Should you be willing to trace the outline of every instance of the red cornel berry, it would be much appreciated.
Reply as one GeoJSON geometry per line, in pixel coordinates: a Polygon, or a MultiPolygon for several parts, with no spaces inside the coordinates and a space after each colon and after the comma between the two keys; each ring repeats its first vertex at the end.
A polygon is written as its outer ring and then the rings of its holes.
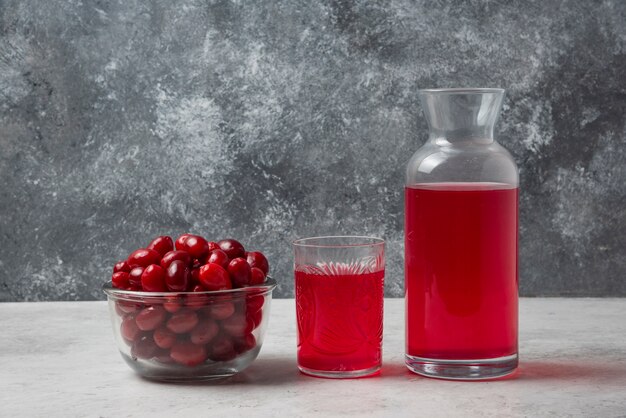
{"type": "MultiPolygon", "coordinates": [[[[193,289],[199,285],[199,268],[195,268],[197,269],[192,269],[190,275],[190,283],[189,287],[190,287],[192,291],[197,291],[193,289]]],[[[204,291],[204,290],[205,289],[201,290],[204,291]]]]}
{"type": "Polygon", "coordinates": [[[189,235],[184,242],[182,249],[186,251],[190,254],[193,259],[200,259],[204,260],[209,252],[209,247],[207,241],[202,237],[195,235],[189,235]]]}
{"type": "Polygon", "coordinates": [[[175,260],[170,264],[166,270],[165,282],[168,290],[171,291],[180,292],[185,291],[188,287],[191,279],[191,275],[190,270],[187,264],[180,260],[175,260]]]}
{"type": "Polygon", "coordinates": [[[141,279],[141,284],[144,291],[151,292],[163,292],[167,291],[167,288],[165,278],[165,270],[161,266],[154,264],[147,266],[143,273],[141,279]]]}
{"type": "Polygon", "coordinates": [[[139,336],[141,332],[136,324],[134,316],[127,316],[122,322],[120,328],[120,332],[122,336],[127,342],[131,342],[135,340],[139,336]]]}
{"type": "Polygon", "coordinates": [[[266,279],[266,275],[264,273],[261,269],[256,267],[252,267],[251,270],[251,276],[249,284],[252,285],[259,285],[264,283],[266,279]]]}
{"type": "Polygon", "coordinates": [[[265,302],[265,297],[262,295],[250,295],[246,300],[246,311],[249,313],[254,313],[262,309],[263,306],[265,302]]]}
{"type": "Polygon", "coordinates": [[[208,249],[209,253],[210,253],[215,250],[220,249],[219,243],[211,241],[209,242],[208,243],[208,249]]]}
{"type": "Polygon", "coordinates": [[[151,331],[155,329],[161,325],[164,321],[167,315],[164,309],[160,306],[151,306],[145,308],[138,313],[135,318],[135,321],[139,329],[143,331],[151,331]]]}
{"type": "Polygon", "coordinates": [[[136,250],[129,256],[127,261],[130,267],[134,267],[139,266],[144,268],[152,264],[159,264],[161,259],[161,255],[157,251],[150,249],[144,249],[146,248],[136,250]]]}
{"type": "Polygon", "coordinates": [[[185,341],[181,341],[176,343],[175,343],[170,352],[171,358],[176,362],[187,367],[195,366],[205,361],[207,357],[207,353],[206,348],[202,345],[197,345],[191,342],[185,341]]]}
{"type": "Polygon", "coordinates": [[[216,320],[221,320],[225,319],[229,317],[235,313],[235,306],[233,302],[228,300],[215,302],[203,309],[206,314],[216,320]]]}
{"type": "Polygon", "coordinates": [[[192,235],[187,233],[180,236],[176,239],[175,246],[176,250],[184,250],[184,246],[186,239],[192,235]]]}
{"type": "Polygon", "coordinates": [[[142,287],[141,279],[144,269],[143,267],[135,267],[130,271],[129,276],[129,285],[135,288],[141,289],[142,287]]]}
{"type": "Polygon", "coordinates": [[[124,261],[120,261],[114,265],[113,273],[121,272],[125,272],[129,273],[131,269],[129,265],[126,260],[122,260],[124,261]]]}
{"type": "Polygon", "coordinates": [[[231,338],[224,335],[220,335],[215,338],[211,345],[211,351],[209,355],[210,358],[215,361],[228,361],[233,359],[236,355],[235,349],[231,338]]]}
{"type": "Polygon", "coordinates": [[[189,252],[178,250],[168,252],[164,255],[160,262],[162,268],[167,269],[172,262],[176,260],[182,260],[185,264],[190,265],[192,259],[189,252]]]}
{"type": "Polygon", "coordinates": [[[269,272],[269,264],[266,257],[260,252],[246,252],[246,258],[251,267],[255,267],[261,269],[266,276],[269,272]]]}
{"type": "Polygon", "coordinates": [[[171,315],[170,319],[166,322],[167,329],[174,333],[179,334],[186,333],[190,331],[198,324],[199,320],[198,315],[194,311],[188,310],[182,310],[171,315]]]}
{"type": "Polygon", "coordinates": [[[251,268],[246,259],[242,258],[236,258],[231,260],[228,266],[227,270],[231,280],[234,287],[242,287],[250,284],[251,276],[251,268]]]}
{"type": "Polygon", "coordinates": [[[150,243],[147,248],[157,251],[160,255],[162,257],[167,253],[174,249],[173,240],[168,236],[159,236],[150,243]]]}
{"type": "Polygon", "coordinates": [[[234,337],[239,337],[243,336],[248,333],[252,332],[254,328],[254,322],[252,318],[247,318],[246,315],[240,314],[234,314],[222,322],[222,328],[229,334],[234,337]]]}
{"type": "Polygon", "coordinates": [[[130,286],[129,279],[129,273],[121,271],[114,273],[111,280],[114,287],[121,289],[125,289],[129,287],[130,286]]]}
{"type": "Polygon", "coordinates": [[[233,239],[225,239],[218,242],[220,249],[226,253],[231,260],[238,257],[245,257],[245,249],[241,243],[233,239]]]}
{"type": "Polygon", "coordinates": [[[227,268],[229,263],[229,259],[225,252],[219,249],[217,249],[212,251],[209,255],[207,259],[207,263],[213,263],[218,264],[224,268],[226,269],[227,268]]]}
{"type": "Polygon", "coordinates": [[[212,340],[219,332],[219,327],[215,321],[207,319],[198,324],[190,333],[190,338],[191,342],[195,344],[202,345],[206,344],[212,340]]]}
{"type": "Polygon", "coordinates": [[[218,264],[210,263],[201,267],[199,271],[199,279],[200,285],[208,291],[212,291],[232,289],[232,284],[228,272],[218,264]]]}
{"type": "Polygon", "coordinates": [[[164,327],[160,327],[155,330],[153,336],[155,342],[157,346],[163,349],[168,349],[172,347],[176,341],[176,334],[172,332],[168,329],[164,327]]]}
{"type": "Polygon", "coordinates": [[[153,357],[157,352],[158,348],[153,339],[147,335],[143,335],[136,339],[131,348],[131,356],[134,358],[149,359],[153,357]]]}
{"type": "Polygon", "coordinates": [[[236,339],[234,344],[236,352],[240,354],[248,351],[252,349],[256,346],[256,340],[255,336],[251,333],[250,333],[245,336],[241,338],[236,339]]]}

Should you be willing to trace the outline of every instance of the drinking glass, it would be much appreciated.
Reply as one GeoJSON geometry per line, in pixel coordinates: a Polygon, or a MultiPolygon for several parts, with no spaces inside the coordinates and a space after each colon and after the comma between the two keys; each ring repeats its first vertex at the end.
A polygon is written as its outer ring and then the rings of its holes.
{"type": "Polygon", "coordinates": [[[383,295],[385,262],[384,253],[384,240],[372,237],[350,236],[327,236],[300,239],[293,242],[295,257],[294,269],[295,276],[296,309],[298,328],[298,367],[304,374],[329,378],[347,378],[367,376],[379,372],[382,363],[383,295]]]}

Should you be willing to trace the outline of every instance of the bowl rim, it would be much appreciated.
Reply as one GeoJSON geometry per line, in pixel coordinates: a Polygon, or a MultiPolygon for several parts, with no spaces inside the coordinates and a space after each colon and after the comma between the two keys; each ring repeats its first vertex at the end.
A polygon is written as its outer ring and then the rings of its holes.
{"type": "Polygon", "coordinates": [[[277,287],[276,281],[269,275],[263,284],[257,285],[253,285],[240,288],[214,291],[190,292],[157,292],[137,291],[120,289],[113,287],[111,281],[105,282],[102,286],[102,290],[108,297],[121,298],[162,298],[166,299],[173,298],[180,298],[188,296],[223,296],[227,295],[236,296],[240,296],[246,294],[253,294],[258,295],[270,293],[277,287]]]}

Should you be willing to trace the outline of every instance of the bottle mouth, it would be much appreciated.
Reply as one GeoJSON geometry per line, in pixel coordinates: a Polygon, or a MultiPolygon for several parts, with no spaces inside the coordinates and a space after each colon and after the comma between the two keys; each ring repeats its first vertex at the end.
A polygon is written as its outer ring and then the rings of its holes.
{"type": "Polygon", "coordinates": [[[500,88],[446,88],[442,89],[429,89],[419,90],[419,96],[430,130],[430,138],[446,142],[463,142],[468,141],[484,143],[489,143],[493,141],[493,130],[502,102],[505,90],[500,88]]]}
{"type": "Polygon", "coordinates": [[[420,89],[418,93],[429,94],[470,94],[474,93],[477,94],[494,93],[498,93],[502,94],[505,93],[505,89],[499,88],[433,88],[431,89],[420,89]]]}

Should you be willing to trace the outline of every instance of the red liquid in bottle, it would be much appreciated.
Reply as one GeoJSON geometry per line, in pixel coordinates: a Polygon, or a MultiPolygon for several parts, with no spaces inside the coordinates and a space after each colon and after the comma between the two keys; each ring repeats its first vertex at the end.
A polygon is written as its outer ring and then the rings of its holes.
{"type": "Polygon", "coordinates": [[[320,371],[355,371],[371,369],[381,365],[381,356],[384,270],[379,272],[360,274],[336,275],[312,274],[299,271],[295,271],[296,301],[298,332],[298,364],[303,368],[320,371]]]}
{"type": "Polygon", "coordinates": [[[518,189],[504,184],[492,183],[436,183],[432,184],[419,184],[405,188],[405,273],[407,354],[425,358],[454,360],[471,359],[489,359],[511,355],[517,353],[518,302],[517,249],[517,211],[518,189]]]}

